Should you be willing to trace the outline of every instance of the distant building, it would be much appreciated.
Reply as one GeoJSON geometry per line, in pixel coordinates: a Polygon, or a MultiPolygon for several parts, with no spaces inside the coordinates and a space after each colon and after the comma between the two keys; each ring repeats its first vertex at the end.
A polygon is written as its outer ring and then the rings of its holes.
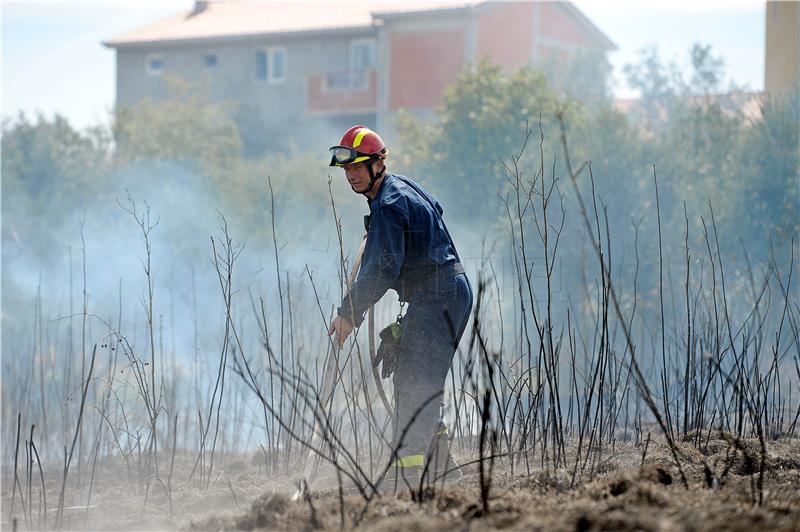
{"type": "Polygon", "coordinates": [[[579,49],[612,50],[615,45],[570,2],[465,2],[277,2],[196,1],[193,9],[116,37],[103,44],[116,50],[116,104],[125,107],[148,97],[159,99],[168,95],[164,74],[171,73],[190,82],[205,82],[212,99],[240,102],[258,114],[284,140],[302,140],[312,134],[339,132],[344,126],[358,122],[377,127],[391,137],[394,114],[402,108],[421,116],[430,116],[441,102],[444,88],[453,82],[465,65],[486,57],[510,72],[523,66],[570,59],[579,49]]]}
{"type": "Polygon", "coordinates": [[[765,71],[764,86],[766,92],[773,94],[784,92],[800,85],[800,2],[794,1],[770,1],[766,3],[765,59],[765,71]]]}

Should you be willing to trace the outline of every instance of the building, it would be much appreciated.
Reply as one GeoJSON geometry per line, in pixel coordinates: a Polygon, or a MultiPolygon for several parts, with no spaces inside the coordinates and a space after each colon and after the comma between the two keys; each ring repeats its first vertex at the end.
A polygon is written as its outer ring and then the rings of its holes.
{"type": "Polygon", "coordinates": [[[394,114],[403,109],[421,116],[430,116],[442,100],[443,91],[467,65],[485,57],[511,72],[525,65],[568,60],[580,49],[613,50],[615,45],[570,2],[483,2],[467,0],[458,2],[268,2],[196,1],[193,9],[114,38],[103,43],[116,51],[117,106],[128,106],[146,98],[166,98],[168,74],[205,85],[212,99],[238,102],[260,117],[268,130],[280,133],[280,138],[301,141],[309,132],[329,134],[355,122],[375,126],[391,138],[394,114]]]}
{"type": "Polygon", "coordinates": [[[800,2],[794,1],[777,1],[771,0],[766,3],[765,59],[765,71],[764,86],[765,92],[772,94],[785,93],[800,85],[800,2]]]}

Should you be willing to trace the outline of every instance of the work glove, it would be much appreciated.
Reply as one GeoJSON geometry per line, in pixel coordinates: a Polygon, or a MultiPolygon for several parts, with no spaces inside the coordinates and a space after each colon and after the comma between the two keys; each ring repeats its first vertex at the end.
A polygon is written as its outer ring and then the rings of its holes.
{"type": "Polygon", "coordinates": [[[385,379],[390,377],[396,366],[397,358],[399,354],[402,329],[399,319],[379,332],[380,344],[377,351],[376,356],[372,362],[375,369],[382,363],[381,377],[385,379]]]}

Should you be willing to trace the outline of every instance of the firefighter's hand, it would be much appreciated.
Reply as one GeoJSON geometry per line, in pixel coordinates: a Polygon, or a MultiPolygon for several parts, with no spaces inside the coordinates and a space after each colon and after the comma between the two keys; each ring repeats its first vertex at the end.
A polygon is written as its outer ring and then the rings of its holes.
{"type": "Polygon", "coordinates": [[[352,332],[354,328],[353,324],[347,318],[337,315],[330,325],[328,334],[330,336],[336,333],[336,340],[340,349],[342,348],[346,339],[352,332]]]}

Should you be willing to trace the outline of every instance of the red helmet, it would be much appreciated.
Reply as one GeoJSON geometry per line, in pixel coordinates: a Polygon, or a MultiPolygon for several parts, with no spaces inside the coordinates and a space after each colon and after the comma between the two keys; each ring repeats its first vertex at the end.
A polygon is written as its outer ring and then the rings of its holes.
{"type": "Polygon", "coordinates": [[[343,166],[373,159],[385,159],[387,152],[385,144],[379,135],[364,125],[356,125],[347,130],[342,137],[338,145],[330,148],[329,150],[332,156],[330,166],[343,166]]]}

